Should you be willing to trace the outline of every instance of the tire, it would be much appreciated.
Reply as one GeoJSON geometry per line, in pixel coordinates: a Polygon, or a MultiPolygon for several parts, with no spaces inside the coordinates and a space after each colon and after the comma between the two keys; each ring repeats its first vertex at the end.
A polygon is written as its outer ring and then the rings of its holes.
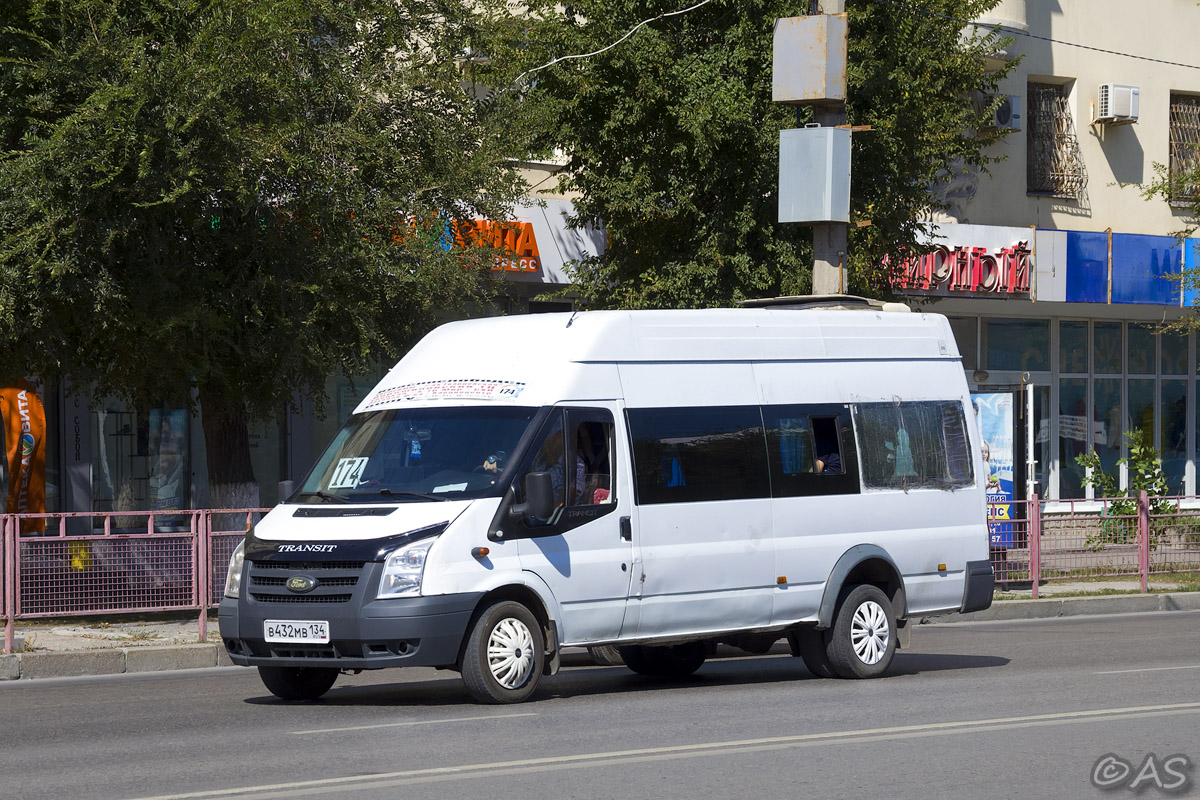
{"type": "Polygon", "coordinates": [[[501,601],[487,608],[478,617],[469,633],[461,670],[463,680],[471,696],[480,703],[501,704],[521,702],[534,692],[541,678],[545,660],[544,640],[541,626],[531,612],[522,604],[511,601],[501,601]]]}
{"type": "Polygon", "coordinates": [[[307,668],[260,666],[258,669],[262,682],[271,693],[284,700],[315,700],[325,694],[334,684],[339,674],[339,670],[331,668],[307,668]]]}
{"type": "Polygon", "coordinates": [[[845,678],[868,678],[881,676],[891,664],[896,648],[896,625],[890,601],[881,589],[873,585],[861,584],[850,588],[837,612],[834,624],[826,636],[826,651],[836,675],[845,678]]]}
{"type": "Polygon", "coordinates": [[[834,678],[838,676],[829,658],[825,632],[814,628],[802,628],[789,633],[789,642],[793,647],[793,652],[798,652],[806,667],[816,678],[834,678]]]}
{"type": "Polygon", "coordinates": [[[602,646],[595,646],[587,648],[588,655],[595,664],[602,666],[618,666],[625,665],[617,646],[609,645],[602,646]]]}
{"type": "Polygon", "coordinates": [[[669,646],[628,646],[619,648],[620,654],[626,665],[636,673],[649,676],[662,677],[684,677],[690,675],[700,668],[707,656],[704,642],[690,642],[684,644],[669,646]]]}

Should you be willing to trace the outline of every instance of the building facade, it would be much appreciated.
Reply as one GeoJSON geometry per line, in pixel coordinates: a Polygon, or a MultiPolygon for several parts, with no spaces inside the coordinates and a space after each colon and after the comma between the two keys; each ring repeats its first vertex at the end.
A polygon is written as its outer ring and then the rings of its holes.
{"type": "MultiPolygon", "coordinates": [[[[1010,131],[992,154],[1005,157],[986,174],[960,170],[946,190],[947,214],[936,219],[935,253],[904,264],[895,287],[914,306],[950,317],[972,387],[986,403],[1000,400],[1011,420],[1011,441],[1001,442],[1018,497],[1034,492],[1050,500],[1089,500],[1095,495],[1075,457],[1094,449],[1105,469],[1126,485],[1127,432],[1142,430],[1160,452],[1172,494],[1200,493],[1197,459],[1200,454],[1200,365],[1196,335],[1164,332],[1162,325],[1182,318],[1198,298],[1180,273],[1200,266],[1200,239],[1179,239],[1177,233],[1196,224],[1188,212],[1191,196],[1145,198],[1143,191],[1161,168],[1184,171],[1200,163],[1200,66],[1193,35],[1200,27],[1200,7],[1192,0],[1161,0],[1135,8],[1108,0],[1004,0],[981,23],[997,26],[1013,43],[996,58],[1021,59],[1003,83],[993,124],[1010,131]]],[[[1007,424],[995,429],[1000,439],[1009,436],[1007,424]]]]}

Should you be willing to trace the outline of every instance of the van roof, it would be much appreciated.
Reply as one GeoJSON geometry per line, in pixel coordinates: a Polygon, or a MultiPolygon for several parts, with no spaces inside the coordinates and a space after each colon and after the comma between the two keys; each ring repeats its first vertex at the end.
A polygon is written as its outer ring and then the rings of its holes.
{"type": "Polygon", "coordinates": [[[952,360],[960,358],[949,324],[942,315],[915,313],[899,314],[875,309],[851,310],[768,308],[720,308],[695,310],[610,311],[540,314],[477,319],[448,323],[429,333],[397,364],[357,409],[361,411],[391,405],[391,401],[496,399],[485,395],[500,384],[547,380],[585,364],[713,362],[952,360]]]}

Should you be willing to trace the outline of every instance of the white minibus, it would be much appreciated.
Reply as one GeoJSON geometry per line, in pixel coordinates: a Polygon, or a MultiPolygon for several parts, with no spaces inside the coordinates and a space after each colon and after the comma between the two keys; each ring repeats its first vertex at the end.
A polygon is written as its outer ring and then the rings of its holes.
{"type": "Polygon", "coordinates": [[[614,646],[632,671],[653,676],[684,676],[700,668],[714,642],[786,641],[818,677],[863,678],[885,673],[914,616],[986,609],[993,593],[980,439],[953,334],[943,316],[876,309],[846,310],[767,307],[676,311],[603,311],[490,318],[444,324],[418,343],[362,401],[296,492],[255,524],[231,560],[219,615],[222,640],[234,664],[257,667],[268,690],[284,699],[315,699],[330,689],[340,672],[411,666],[457,669],[472,697],[487,704],[522,701],[558,669],[563,648],[614,646]]]}

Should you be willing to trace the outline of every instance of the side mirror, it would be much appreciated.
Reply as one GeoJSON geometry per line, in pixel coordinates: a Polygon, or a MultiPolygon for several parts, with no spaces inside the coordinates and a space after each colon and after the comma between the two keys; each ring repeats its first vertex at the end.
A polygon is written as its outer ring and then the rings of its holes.
{"type": "Polygon", "coordinates": [[[542,520],[549,520],[555,509],[554,495],[550,472],[535,472],[526,476],[525,483],[525,502],[512,505],[509,514],[512,519],[521,519],[532,516],[542,520]]]}

